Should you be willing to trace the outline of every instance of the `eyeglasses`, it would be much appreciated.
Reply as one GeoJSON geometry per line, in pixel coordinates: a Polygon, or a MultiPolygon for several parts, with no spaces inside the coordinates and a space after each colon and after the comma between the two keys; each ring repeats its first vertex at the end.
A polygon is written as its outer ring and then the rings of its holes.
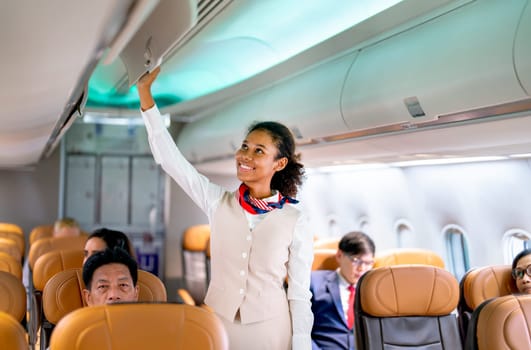
{"type": "Polygon", "coordinates": [[[524,277],[524,273],[525,274],[530,277],[531,277],[531,264],[524,269],[518,268],[514,268],[512,271],[512,275],[515,280],[517,279],[521,279],[524,277]]]}
{"type": "Polygon", "coordinates": [[[367,267],[369,268],[373,266],[374,265],[374,261],[372,260],[370,261],[366,261],[352,255],[344,254],[344,256],[345,256],[350,260],[351,264],[357,267],[367,267]]]}

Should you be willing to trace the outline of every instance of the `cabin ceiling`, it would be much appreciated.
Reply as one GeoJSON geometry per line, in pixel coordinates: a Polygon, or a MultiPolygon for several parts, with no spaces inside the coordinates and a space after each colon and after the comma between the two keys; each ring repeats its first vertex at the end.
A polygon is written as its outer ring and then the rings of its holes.
{"type": "MultiPolygon", "coordinates": [[[[483,9],[498,3],[481,0],[403,0],[325,1],[293,1],[180,0],[194,7],[193,26],[183,34],[177,35],[170,49],[161,56],[162,72],[152,88],[158,104],[182,132],[175,138],[186,154],[202,171],[217,172],[231,164],[230,155],[249,121],[256,114],[258,118],[286,115],[286,124],[302,134],[299,143],[307,166],[314,167],[345,163],[388,161],[417,158],[419,154],[450,155],[480,155],[498,153],[521,153],[531,151],[526,137],[520,133],[528,127],[529,108],[510,111],[508,122],[497,121],[499,116],[462,127],[447,123],[415,129],[415,124],[395,122],[401,129],[386,128],[348,135],[352,131],[363,130],[356,125],[365,123],[363,111],[371,112],[370,108],[349,113],[348,104],[358,103],[355,95],[348,100],[339,95],[349,83],[346,76],[355,62],[362,66],[376,57],[388,38],[399,38],[390,42],[406,50],[417,41],[407,37],[428,22],[443,23],[444,15],[476,6],[487,14],[496,12],[483,9]],[[289,102],[294,91],[305,104],[294,104],[284,111],[276,106],[267,106],[268,101],[289,102]],[[205,146],[221,151],[212,157],[193,147],[212,136],[212,143],[205,146]],[[223,114],[235,112],[246,114],[243,119],[223,114]],[[223,134],[225,129],[237,130],[239,136],[223,134]],[[334,122],[330,116],[335,113],[340,117],[334,122]],[[335,81],[328,87],[326,79],[335,81]]],[[[7,82],[0,89],[0,102],[3,106],[0,133],[0,168],[14,168],[33,165],[51,152],[74,121],[82,122],[82,116],[120,118],[138,118],[138,99],[127,62],[137,56],[143,61],[146,52],[130,50],[130,46],[149,23],[158,23],[153,17],[162,6],[168,6],[174,0],[97,0],[91,1],[57,0],[43,4],[20,0],[0,4],[2,52],[6,52],[0,72],[7,82]],[[132,40],[117,59],[107,62],[119,40],[132,40]]],[[[440,104],[455,108],[447,112],[458,112],[460,106],[437,97],[438,89],[451,88],[452,82],[444,87],[426,85],[425,94],[434,100],[420,98],[428,114],[440,104]]],[[[501,97],[493,105],[529,99],[525,86],[531,78],[493,95],[501,97]]],[[[517,70],[503,62],[527,57],[526,51],[518,56],[523,39],[515,37],[516,59],[499,54],[500,67],[508,71],[517,70]]],[[[515,0],[507,14],[507,24],[527,4],[527,0],[515,0]]],[[[401,71],[396,55],[389,60],[390,73],[401,71]]],[[[381,93],[368,75],[366,90],[381,93]]],[[[411,66],[424,65],[417,54],[412,56],[411,66]]],[[[165,25],[154,29],[166,33],[172,29],[165,25]]],[[[511,26],[501,22],[500,26],[510,35],[511,26]]],[[[458,58],[443,57],[446,61],[459,64],[458,58]]],[[[446,76],[445,67],[437,67],[441,77],[446,76]]],[[[478,99],[473,108],[487,107],[478,99]]],[[[403,108],[403,96],[398,93],[398,102],[403,108]]],[[[420,75],[414,79],[423,82],[425,77],[420,75]]],[[[382,100],[378,109],[390,102],[382,100]]],[[[529,9],[522,17],[531,16],[529,9]]],[[[153,42],[159,40],[155,31],[153,42]]],[[[436,121],[437,116],[424,121],[436,121]]]]}

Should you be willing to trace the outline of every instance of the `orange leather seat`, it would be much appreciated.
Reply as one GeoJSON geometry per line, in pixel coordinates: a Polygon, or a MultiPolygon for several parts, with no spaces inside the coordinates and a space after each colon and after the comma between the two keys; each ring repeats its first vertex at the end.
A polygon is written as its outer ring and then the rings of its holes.
{"type": "Polygon", "coordinates": [[[9,314],[19,322],[23,322],[24,318],[26,315],[26,290],[20,279],[8,272],[0,271],[0,310],[9,314]]]}
{"type": "Polygon", "coordinates": [[[64,270],[74,268],[81,268],[83,263],[83,249],[75,249],[73,250],[57,250],[48,252],[40,256],[35,263],[32,274],[33,286],[31,293],[30,306],[30,314],[29,327],[32,344],[37,336],[37,330],[41,327],[43,315],[42,304],[42,292],[47,282],[56,274],[64,270]]]}
{"type": "MultiPolygon", "coordinates": [[[[41,331],[41,343],[47,344],[50,334],[58,322],[67,314],[77,309],[87,306],[84,300],[82,291],[84,287],[82,275],[82,268],[70,269],[59,272],[50,279],[43,290],[42,300],[45,319],[43,322],[43,331],[41,331]]],[[[139,287],[139,302],[167,302],[167,294],[165,286],[159,278],[152,273],[142,270],[138,270],[138,279],[137,284],[139,287]]]]}
{"type": "Polygon", "coordinates": [[[22,279],[22,266],[20,261],[16,259],[11,255],[4,252],[0,252],[0,271],[3,271],[8,272],[20,279],[22,279]]]}
{"type": "Polygon", "coordinates": [[[189,305],[195,306],[196,305],[194,300],[186,289],[180,288],[177,290],[177,294],[180,299],[181,299],[182,303],[189,305]]]}
{"type": "Polygon", "coordinates": [[[1,231],[0,229],[0,238],[5,238],[10,239],[16,242],[18,248],[21,254],[21,257],[24,257],[25,251],[25,238],[23,234],[18,232],[6,231],[1,231]]]}
{"type": "Polygon", "coordinates": [[[28,261],[30,269],[33,270],[35,263],[40,256],[51,251],[58,250],[72,250],[74,249],[83,250],[87,239],[87,235],[79,235],[81,236],[65,237],[52,237],[40,239],[30,246],[30,249],[28,255],[28,261]]]}
{"type": "Polygon", "coordinates": [[[336,236],[336,238],[332,238],[320,239],[314,241],[314,249],[332,249],[337,250],[341,237],[337,238],[336,236]]]}
{"type": "Polygon", "coordinates": [[[375,261],[374,268],[385,266],[412,264],[418,264],[436,266],[441,268],[445,268],[444,260],[436,253],[430,250],[414,248],[399,248],[384,251],[379,253],[375,256],[375,261]]]}
{"type": "Polygon", "coordinates": [[[493,265],[473,269],[468,271],[463,277],[460,282],[460,298],[458,306],[458,317],[461,335],[463,340],[465,340],[469,322],[472,316],[473,311],[481,304],[485,301],[489,299],[512,294],[519,292],[511,274],[511,265],[493,265]]]}
{"type": "Polygon", "coordinates": [[[135,303],[131,304],[119,304],[89,307],[76,310],[63,318],[53,332],[50,345],[52,350],[77,350],[88,349],[111,350],[150,349],[179,350],[185,349],[204,350],[222,350],[229,349],[227,335],[222,323],[215,314],[202,308],[183,304],[150,304],[135,303]]]}
{"type": "Polygon", "coordinates": [[[68,250],[57,250],[46,253],[40,256],[35,263],[33,271],[33,283],[35,290],[42,291],[49,279],[59,272],[67,269],[76,268],[81,268],[83,264],[83,259],[84,257],[82,249],[72,249],[68,250]]]}
{"type": "Polygon", "coordinates": [[[447,271],[436,266],[418,265],[401,265],[377,268],[366,272],[360,279],[357,284],[355,300],[355,330],[357,346],[356,350],[391,349],[405,348],[412,349],[444,349],[453,350],[462,348],[461,338],[459,334],[456,316],[452,313],[456,308],[459,297],[458,281],[447,271]]]}
{"type": "Polygon", "coordinates": [[[188,227],[183,233],[181,246],[182,250],[182,262],[183,274],[186,284],[186,288],[190,293],[196,302],[202,301],[204,297],[208,283],[208,279],[210,275],[209,268],[209,257],[207,257],[207,250],[209,249],[210,227],[207,223],[188,227]]]}
{"type": "Polygon", "coordinates": [[[531,349],[531,337],[530,333],[531,325],[531,295],[525,294],[521,295],[508,295],[490,299],[479,306],[473,312],[466,340],[465,349],[470,350],[496,350],[501,349],[524,350],[531,349]]]}
{"type": "Polygon", "coordinates": [[[0,222],[0,231],[11,232],[16,232],[22,234],[24,233],[22,229],[19,225],[12,223],[4,222],[0,222]]]}
{"type": "Polygon", "coordinates": [[[337,249],[314,249],[314,257],[312,265],[312,270],[334,270],[338,268],[338,263],[336,257],[337,249]]]}
{"type": "Polygon", "coordinates": [[[30,246],[36,241],[42,238],[48,238],[53,236],[54,229],[54,225],[50,224],[51,225],[41,225],[34,227],[30,233],[29,238],[29,242],[30,246]]]}
{"type": "Polygon", "coordinates": [[[23,327],[14,317],[7,313],[0,311],[0,338],[2,349],[17,350],[28,350],[28,345],[26,333],[23,327]]]}
{"type": "Polygon", "coordinates": [[[19,247],[18,243],[14,240],[10,238],[0,237],[0,252],[3,252],[8,254],[15,258],[17,261],[22,262],[22,257],[23,255],[19,247]]]}

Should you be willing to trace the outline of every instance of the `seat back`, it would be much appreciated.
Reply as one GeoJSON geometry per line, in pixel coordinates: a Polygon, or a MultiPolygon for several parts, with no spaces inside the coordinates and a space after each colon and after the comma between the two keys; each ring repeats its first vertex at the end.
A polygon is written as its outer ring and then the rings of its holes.
{"type": "Polygon", "coordinates": [[[452,312],[457,306],[459,294],[458,282],[449,272],[436,266],[418,265],[401,265],[377,268],[366,272],[358,281],[355,299],[355,331],[358,350],[389,349],[401,348],[414,349],[458,349],[462,348],[456,317],[452,312]]]}
{"type": "Polygon", "coordinates": [[[5,238],[10,239],[16,242],[17,247],[21,253],[21,257],[23,257],[25,253],[25,238],[23,234],[23,233],[11,231],[1,231],[0,229],[0,238],[5,238]]]}
{"type": "Polygon", "coordinates": [[[29,251],[28,256],[28,261],[30,269],[33,270],[35,263],[40,256],[46,253],[56,250],[72,250],[74,249],[83,250],[87,239],[87,235],[79,235],[81,236],[65,237],[54,237],[44,238],[37,241],[32,244],[29,251]]]}
{"type": "Polygon", "coordinates": [[[330,249],[337,250],[341,237],[337,237],[335,238],[330,238],[318,239],[313,242],[314,248],[315,249],[330,249]]]}
{"type": "Polygon", "coordinates": [[[336,257],[337,249],[314,249],[314,258],[312,264],[312,270],[334,270],[339,267],[336,257]]]}
{"type": "Polygon", "coordinates": [[[22,325],[11,315],[0,310],[0,341],[3,349],[16,350],[27,350],[29,346],[27,340],[26,333],[22,325]]]}
{"type": "Polygon", "coordinates": [[[4,222],[0,222],[0,231],[11,232],[16,232],[22,234],[24,233],[22,229],[19,225],[12,223],[4,222]]]}
{"type": "Polygon", "coordinates": [[[210,226],[207,224],[189,226],[183,233],[182,240],[182,259],[183,275],[185,280],[186,288],[190,293],[197,303],[203,300],[207,287],[209,274],[207,264],[207,250],[209,246],[210,232],[210,226]]]}
{"type": "Polygon", "coordinates": [[[460,282],[460,297],[458,307],[458,319],[462,339],[465,340],[469,322],[475,309],[486,300],[493,298],[512,294],[519,292],[511,274],[511,265],[493,265],[473,269],[468,271],[463,277],[460,282]]]}
{"type": "Polygon", "coordinates": [[[16,241],[10,238],[2,237],[0,237],[0,252],[3,252],[8,254],[15,258],[17,261],[22,262],[22,253],[20,250],[19,246],[16,241]]]}
{"type": "Polygon", "coordinates": [[[33,283],[35,290],[42,291],[49,279],[59,272],[67,269],[76,268],[81,268],[83,263],[83,249],[70,249],[68,250],[59,250],[51,251],[40,256],[35,263],[33,271],[33,283]]]}
{"type": "Polygon", "coordinates": [[[54,226],[54,225],[49,224],[51,225],[41,225],[34,227],[30,233],[29,238],[29,244],[30,246],[36,241],[42,238],[48,238],[53,236],[54,226]]]}
{"type": "Polygon", "coordinates": [[[0,271],[0,310],[11,315],[13,318],[22,323],[26,315],[26,290],[20,279],[8,272],[0,271]]]}
{"type": "Polygon", "coordinates": [[[531,349],[531,337],[530,333],[531,325],[531,295],[508,295],[490,299],[484,302],[474,310],[471,318],[465,346],[466,350],[497,350],[501,349],[524,350],[531,349]]]}
{"type": "Polygon", "coordinates": [[[4,252],[0,252],[0,271],[3,271],[8,272],[20,279],[22,279],[22,266],[20,261],[15,259],[13,256],[4,252]]]}
{"type": "Polygon", "coordinates": [[[124,350],[137,349],[156,349],[175,350],[180,349],[215,350],[228,349],[228,338],[222,323],[215,314],[202,308],[183,304],[120,304],[90,307],[77,310],[64,317],[53,332],[50,345],[52,350],[73,350],[72,344],[76,344],[76,349],[124,350]]]}
{"type": "MultiPolygon", "coordinates": [[[[44,288],[43,293],[43,308],[45,318],[52,324],[56,324],[64,316],[68,313],[79,308],[86,306],[82,291],[85,287],[83,281],[81,268],[70,269],[59,272],[50,279],[44,288]]],[[[142,270],[138,270],[139,301],[144,302],[167,302],[167,297],[166,288],[160,279],[152,273],[142,270]]]]}
{"type": "Polygon", "coordinates": [[[424,249],[414,248],[399,248],[397,249],[393,249],[382,251],[375,256],[375,261],[374,268],[385,266],[412,264],[416,264],[436,266],[441,268],[445,268],[444,260],[438,254],[433,251],[424,249]]]}

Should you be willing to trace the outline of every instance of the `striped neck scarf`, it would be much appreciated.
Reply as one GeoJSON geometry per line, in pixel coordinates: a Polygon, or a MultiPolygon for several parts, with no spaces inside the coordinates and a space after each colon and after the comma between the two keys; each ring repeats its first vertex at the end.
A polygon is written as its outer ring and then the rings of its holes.
{"type": "Polygon", "coordinates": [[[263,214],[278,208],[281,209],[286,202],[296,204],[299,202],[292,198],[287,196],[283,196],[278,192],[278,202],[268,202],[264,200],[254,198],[250,196],[250,191],[248,187],[243,183],[239,186],[238,195],[238,200],[243,209],[244,209],[251,214],[263,214]]]}

